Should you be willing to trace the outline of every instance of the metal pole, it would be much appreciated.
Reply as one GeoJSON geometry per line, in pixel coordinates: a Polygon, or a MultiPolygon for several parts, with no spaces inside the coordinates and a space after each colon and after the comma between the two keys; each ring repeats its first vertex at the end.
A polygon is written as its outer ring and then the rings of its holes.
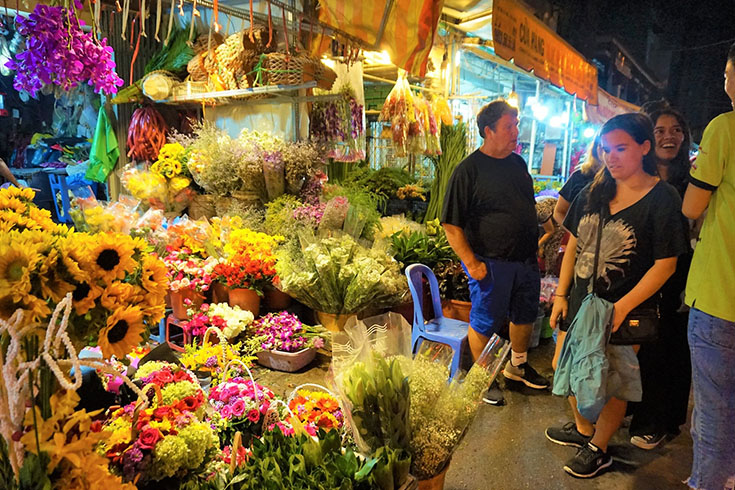
{"type": "MultiPolygon", "coordinates": [[[[527,164],[529,173],[532,173],[532,169],[533,165],[536,143],[537,127],[537,121],[534,115],[532,122],[531,139],[530,145],[529,158],[527,164]]],[[[540,103],[539,97],[540,95],[540,89],[541,83],[537,78],[536,83],[536,103],[540,103]]]]}
{"type": "Polygon", "coordinates": [[[573,124],[571,113],[571,102],[566,102],[566,111],[569,116],[569,120],[565,127],[564,139],[563,156],[561,164],[561,174],[562,178],[564,177],[566,170],[569,157],[570,131],[570,124],[573,124]]]}

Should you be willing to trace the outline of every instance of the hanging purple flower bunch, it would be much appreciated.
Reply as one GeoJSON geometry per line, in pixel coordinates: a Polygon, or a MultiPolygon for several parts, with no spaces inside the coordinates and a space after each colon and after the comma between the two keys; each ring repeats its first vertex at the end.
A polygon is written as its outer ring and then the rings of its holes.
{"type": "MultiPolygon", "coordinates": [[[[96,93],[114,94],[124,82],[115,72],[115,64],[112,60],[113,50],[104,38],[100,41],[95,40],[92,33],[84,33],[81,28],[84,23],[77,18],[74,8],[52,7],[39,3],[27,18],[19,16],[17,20],[19,33],[26,37],[26,50],[17,54],[6,66],[11,69],[17,71],[13,86],[18,90],[25,90],[33,96],[46,85],[55,84],[68,91],[84,81],[93,86],[96,93]]],[[[81,9],[81,4],[75,0],[76,7],[81,9]]]]}

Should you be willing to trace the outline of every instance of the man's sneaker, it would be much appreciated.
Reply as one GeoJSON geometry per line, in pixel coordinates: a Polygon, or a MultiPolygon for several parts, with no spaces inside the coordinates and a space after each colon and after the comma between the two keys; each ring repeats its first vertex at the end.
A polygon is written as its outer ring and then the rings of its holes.
{"type": "Polygon", "coordinates": [[[649,450],[653,449],[666,439],[666,433],[655,433],[653,434],[649,434],[631,437],[630,441],[633,445],[637,447],[645,450],[649,450]]]}
{"type": "Polygon", "coordinates": [[[534,389],[547,389],[550,385],[549,381],[537,373],[527,362],[515,367],[509,359],[503,371],[503,375],[508,379],[521,382],[527,386],[534,389]]]}
{"type": "Polygon", "coordinates": [[[595,476],[602,470],[612,465],[612,457],[610,456],[590,442],[587,442],[584,446],[579,449],[574,457],[569,460],[564,467],[564,470],[571,475],[580,478],[591,478],[595,476]]]}
{"type": "Polygon", "coordinates": [[[501,406],[505,405],[505,401],[504,396],[498,385],[495,380],[486,391],[483,395],[483,401],[488,404],[496,406],[501,406]]]}
{"type": "Polygon", "coordinates": [[[557,444],[564,446],[571,446],[579,448],[584,447],[591,438],[591,436],[585,436],[577,430],[575,422],[570,422],[561,427],[548,427],[545,432],[547,439],[557,444]]]}

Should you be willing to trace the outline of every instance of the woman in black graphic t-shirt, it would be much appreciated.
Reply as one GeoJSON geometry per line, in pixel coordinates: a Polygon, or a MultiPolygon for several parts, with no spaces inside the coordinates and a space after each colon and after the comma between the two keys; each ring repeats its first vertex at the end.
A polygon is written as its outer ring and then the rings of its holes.
{"type": "MultiPolygon", "coordinates": [[[[640,114],[626,114],[610,119],[601,130],[602,156],[605,164],[590,186],[584,190],[573,203],[563,224],[572,234],[564,259],[552,315],[552,326],[556,327],[560,316],[569,324],[579,308],[583,299],[591,290],[597,232],[602,209],[606,217],[602,233],[595,293],[600,297],[614,303],[613,330],[617,330],[630,311],[649,300],[674,272],[678,256],[686,251],[686,241],[680,218],[681,201],[675,189],[658,178],[653,153],[653,127],[647,116],[640,114]]],[[[561,428],[547,428],[546,435],[552,442],[580,447],[577,455],[566,463],[565,471],[577,477],[592,477],[613,462],[606,453],[609,440],[619,427],[625,414],[627,401],[613,397],[606,404],[596,422],[582,418],[576,408],[576,399],[569,397],[575,421],[561,428]]],[[[565,335],[560,331],[558,346],[562,343],[565,335]]]]}

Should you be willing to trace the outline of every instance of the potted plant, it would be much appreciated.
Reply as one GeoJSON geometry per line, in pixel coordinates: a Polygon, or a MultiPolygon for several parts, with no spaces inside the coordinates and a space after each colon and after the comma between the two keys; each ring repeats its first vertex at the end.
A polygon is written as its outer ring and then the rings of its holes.
{"type": "Polygon", "coordinates": [[[435,272],[439,286],[440,294],[442,298],[443,313],[446,317],[468,322],[471,307],[468,277],[464,271],[461,262],[454,261],[438,265],[435,272]]]}
{"type": "Polygon", "coordinates": [[[252,335],[263,338],[261,345],[262,349],[257,355],[259,364],[275,370],[290,372],[297,371],[307,365],[314,359],[317,349],[324,346],[324,329],[304,325],[295,315],[284,311],[277,313],[271,313],[255,321],[249,329],[252,335]]]}

